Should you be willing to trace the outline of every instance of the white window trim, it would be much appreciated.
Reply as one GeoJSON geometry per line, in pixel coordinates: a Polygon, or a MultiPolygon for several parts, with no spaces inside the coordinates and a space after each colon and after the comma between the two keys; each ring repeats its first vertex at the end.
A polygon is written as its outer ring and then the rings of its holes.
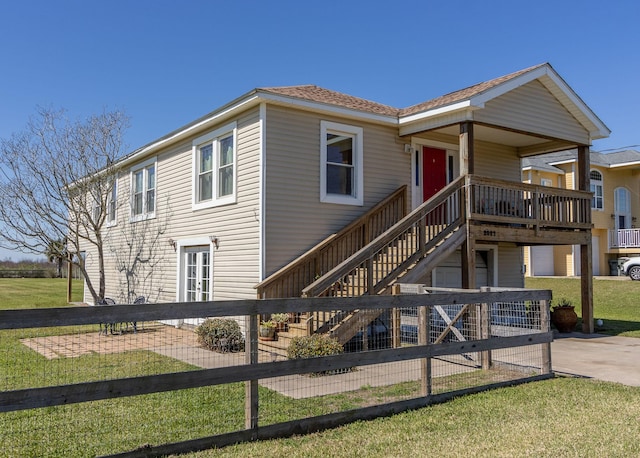
{"type": "Polygon", "coordinates": [[[411,183],[412,187],[411,192],[412,197],[411,208],[415,209],[423,203],[422,180],[422,155],[423,147],[431,147],[446,150],[446,164],[447,182],[450,174],[449,165],[449,157],[453,157],[453,176],[454,180],[460,175],[459,160],[459,145],[437,141],[421,139],[416,137],[412,137],[411,144],[411,183]]]}
{"type": "Polygon", "coordinates": [[[363,148],[363,129],[359,127],[327,121],[321,121],[320,144],[320,201],[324,203],[333,203],[337,204],[362,206],[364,201],[363,197],[364,191],[363,148]],[[354,184],[355,196],[350,196],[327,193],[326,184],[327,175],[326,173],[327,151],[327,131],[345,133],[354,136],[354,148],[353,157],[355,173],[354,174],[354,184]]]}
{"type": "Polygon", "coordinates": [[[118,175],[115,175],[113,179],[113,187],[106,200],[107,209],[106,222],[106,227],[112,227],[117,225],[118,219],[118,179],[118,175]],[[111,207],[111,196],[113,195],[115,199],[113,215],[113,220],[110,220],[110,216],[111,214],[109,210],[111,207]]]}
{"type": "Polygon", "coordinates": [[[237,122],[232,122],[215,130],[197,138],[192,143],[192,209],[196,210],[237,203],[237,171],[238,167],[237,160],[237,122]],[[217,139],[227,136],[229,134],[233,135],[233,189],[230,195],[222,197],[217,197],[219,163],[219,152],[217,139]],[[199,188],[199,148],[209,142],[213,143],[212,190],[212,198],[210,201],[198,202],[199,188]]]}
{"type": "Polygon", "coordinates": [[[130,169],[130,195],[129,199],[130,203],[130,221],[132,222],[155,218],[158,195],[158,175],[157,156],[141,163],[137,164],[130,169]],[[134,205],[135,173],[141,170],[144,170],[143,177],[143,199],[142,204],[143,210],[142,214],[134,215],[134,205]],[[154,210],[150,212],[143,211],[146,210],[147,188],[147,174],[146,170],[152,165],[154,166],[155,176],[155,184],[154,191],[155,196],[154,203],[154,210]]]}
{"type": "Polygon", "coordinates": [[[616,230],[625,229],[631,228],[632,219],[631,214],[631,193],[625,186],[621,186],[614,189],[614,226],[616,230]],[[630,227],[621,228],[619,227],[619,216],[625,216],[625,224],[630,227]],[[621,208],[620,194],[622,194],[624,193],[627,205],[626,208],[621,208]]]}
{"type": "MultiPolygon", "coordinates": [[[[595,206],[591,206],[591,210],[598,211],[604,211],[604,177],[603,173],[599,170],[595,169],[591,169],[589,174],[591,177],[591,173],[595,171],[599,173],[601,178],[600,180],[596,180],[596,183],[599,183],[599,185],[602,191],[601,202],[601,207],[595,206]]],[[[593,197],[592,202],[597,202],[596,196],[595,192],[593,197]]],[[[591,188],[591,182],[593,181],[590,176],[589,186],[590,184],[590,190],[591,188]]]]}

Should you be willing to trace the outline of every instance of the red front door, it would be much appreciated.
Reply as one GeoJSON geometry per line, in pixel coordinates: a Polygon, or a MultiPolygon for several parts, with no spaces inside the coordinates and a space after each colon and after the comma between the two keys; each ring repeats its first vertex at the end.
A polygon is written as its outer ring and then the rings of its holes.
{"type": "Polygon", "coordinates": [[[446,186],[446,150],[435,148],[425,146],[423,149],[422,159],[423,191],[423,201],[426,201],[440,190],[446,186]]]}

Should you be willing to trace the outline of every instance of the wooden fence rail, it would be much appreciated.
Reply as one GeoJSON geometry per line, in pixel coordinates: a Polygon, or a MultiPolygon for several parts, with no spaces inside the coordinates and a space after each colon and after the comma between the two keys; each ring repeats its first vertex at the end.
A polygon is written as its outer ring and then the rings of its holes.
{"type": "MultiPolygon", "coordinates": [[[[64,405],[245,381],[245,429],[231,433],[119,453],[112,456],[158,456],[223,446],[240,441],[279,437],[315,431],[361,419],[366,419],[428,405],[459,395],[489,388],[551,377],[550,343],[553,337],[548,322],[550,291],[530,290],[500,290],[496,291],[438,291],[432,294],[402,294],[391,296],[371,296],[348,298],[322,298],[224,301],[192,303],[145,304],[141,306],[119,305],[100,307],[79,307],[0,311],[0,330],[8,330],[94,324],[115,321],[145,321],[178,320],[196,317],[245,317],[247,344],[245,352],[245,364],[201,370],[13,390],[0,392],[0,413],[64,405]],[[532,376],[529,370],[519,379],[433,394],[427,387],[421,395],[411,399],[293,421],[263,426],[258,423],[258,380],[277,377],[414,360],[422,361],[424,368],[422,386],[431,387],[429,366],[431,359],[449,355],[481,354],[516,347],[527,347],[542,344],[543,356],[538,373],[532,376]],[[426,337],[415,344],[400,347],[314,358],[260,363],[258,356],[258,316],[269,313],[380,309],[394,311],[416,308],[422,311],[421,318],[435,316],[435,310],[451,304],[467,304],[471,307],[490,304],[525,304],[537,319],[531,321],[531,326],[519,327],[517,333],[498,335],[487,330],[499,327],[497,322],[491,323],[491,313],[471,313],[472,316],[483,316],[486,321],[481,327],[486,330],[465,340],[456,340],[435,344],[426,337]]],[[[432,324],[428,318],[419,320],[418,333],[424,337],[432,324]]]]}

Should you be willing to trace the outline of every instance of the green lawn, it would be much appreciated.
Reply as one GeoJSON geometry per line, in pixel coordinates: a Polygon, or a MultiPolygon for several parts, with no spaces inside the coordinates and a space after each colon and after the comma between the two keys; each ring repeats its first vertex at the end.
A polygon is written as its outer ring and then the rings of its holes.
{"type": "MultiPolygon", "coordinates": [[[[226,456],[351,457],[476,456],[485,457],[539,456],[578,457],[613,457],[640,456],[640,421],[640,388],[581,379],[559,378],[462,397],[447,403],[368,422],[359,422],[321,433],[266,442],[242,444],[220,450],[188,455],[193,458],[226,456]]],[[[137,397],[134,402],[128,398],[29,411],[0,414],[0,456],[85,456],[119,452],[146,443],[157,444],[237,430],[244,424],[244,386],[240,384],[227,385],[137,397]],[[62,421],[50,423],[59,413],[62,421]]],[[[372,391],[364,386],[360,392],[315,399],[293,400],[261,387],[260,422],[265,424],[356,407],[371,397],[385,399],[413,391],[414,387],[407,385],[372,391]]],[[[640,282],[595,280],[594,287],[596,317],[605,320],[604,332],[640,337],[640,319],[634,308],[640,282]]],[[[0,308],[54,307],[66,305],[66,284],[65,280],[0,279],[0,308]]],[[[189,365],[149,352],[135,352],[122,362],[123,354],[101,357],[90,355],[72,360],[74,369],[88,377],[100,369],[102,376],[118,376],[123,364],[134,364],[145,374],[150,363],[158,370],[191,370],[189,365]]],[[[17,375],[28,387],[33,364],[18,364],[11,356],[19,344],[16,338],[0,338],[0,374],[17,375]]],[[[566,297],[579,304],[580,281],[575,279],[527,279],[527,287],[552,289],[555,297],[566,297]]],[[[81,281],[74,283],[74,301],[81,298],[81,281]]],[[[52,370],[50,383],[57,381],[56,370],[52,370]]],[[[39,358],[32,351],[29,358],[39,358]]]]}
{"type": "MultiPolygon", "coordinates": [[[[606,334],[633,337],[640,337],[640,282],[625,280],[594,279],[593,283],[594,305],[594,319],[602,319],[604,323],[602,327],[596,327],[596,331],[606,334]]],[[[581,284],[579,278],[527,278],[524,285],[528,288],[537,289],[552,289],[554,299],[567,298],[571,300],[576,307],[576,312],[581,316],[581,284]]]]}
{"type": "MultiPolygon", "coordinates": [[[[0,309],[46,308],[51,307],[62,307],[67,305],[67,279],[58,279],[0,278],[0,309]]],[[[83,296],[83,282],[80,280],[73,280],[72,287],[72,301],[81,301],[83,296]]]]}
{"type": "Polygon", "coordinates": [[[216,451],[209,451],[184,455],[193,458],[224,457],[364,457],[417,457],[424,456],[447,457],[619,457],[640,456],[640,423],[637,416],[640,411],[640,389],[608,383],[577,379],[559,378],[458,398],[446,403],[371,421],[355,423],[321,433],[263,442],[241,444],[216,451]]]}

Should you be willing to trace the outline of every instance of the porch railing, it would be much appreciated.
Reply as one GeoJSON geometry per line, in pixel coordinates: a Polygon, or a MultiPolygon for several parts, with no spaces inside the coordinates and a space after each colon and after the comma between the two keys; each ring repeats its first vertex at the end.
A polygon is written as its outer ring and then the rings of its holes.
{"type": "Polygon", "coordinates": [[[399,188],[375,206],[365,214],[338,232],[331,235],[298,258],[270,276],[256,286],[258,298],[278,298],[301,297],[302,289],[362,248],[405,216],[407,212],[407,185],[399,188]]]}
{"type": "Polygon", "coordinates": [[[640,229],[635,228],[633,229],[624,229],[610,230],[608,231],[609,237],[609,248],[640,248],[640,229]]]}
{"type": "Polygon", "coordinates": [[[565,229],[570,230],[591,228],[591,206],[592,192],[571,190],[494,179],[470,175],[467,179],[467,183],[470,189],[470,219],[492,223],[502,223],[523,225],[537,229],[546,228],[565,229]]]}

